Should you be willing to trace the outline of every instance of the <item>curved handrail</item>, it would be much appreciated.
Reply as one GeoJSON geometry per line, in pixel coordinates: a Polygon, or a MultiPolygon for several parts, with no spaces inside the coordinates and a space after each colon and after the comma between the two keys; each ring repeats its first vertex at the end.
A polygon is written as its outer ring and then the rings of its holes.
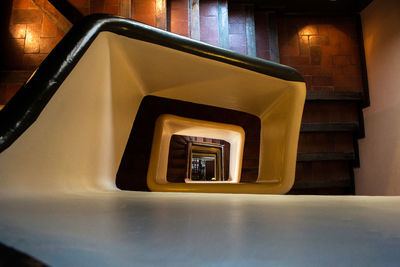
{"type": "Polygon", "coordinates": [[[300,73],[293,68],[269,61],[247,56],[210,45],[148,26],[130,19],[104,14],[94,14],[86,17],[73,27],[46,58],[30,78],[0,112],[0,153],[12,144],[38,117],[48,102],[81,58],[100,32],[106,31],[182,51],[188,53],[222,62],[278,78],[290,81],[305,81],[300,73]]]}

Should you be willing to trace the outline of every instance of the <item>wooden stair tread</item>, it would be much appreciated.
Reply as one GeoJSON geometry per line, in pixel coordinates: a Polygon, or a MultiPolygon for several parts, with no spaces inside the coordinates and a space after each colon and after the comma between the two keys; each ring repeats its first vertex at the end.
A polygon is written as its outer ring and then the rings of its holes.
{"type": "Polygon", "coordinates": [[[363,101],[364,97],[363,92],[359,91],[307,91],[306,97],[306,101],[363,101]]]}
{"type": "Polygon", "coordinates": [[[297,161],[299,162],[312,161],[332,161],[345,160],[343,161],[351,160],[355,160],[355,153],[353,152],[324,152],[322,153],[298,153],[297,156],[297,161]]]}
{"type": "Polygon", "coordinates": [[[303,123],[302,122],[300,131],[301,133],[308,132],[354,132],[359,130],[359,123],[357,122],[332,122],[328,123],[303,123]]]}

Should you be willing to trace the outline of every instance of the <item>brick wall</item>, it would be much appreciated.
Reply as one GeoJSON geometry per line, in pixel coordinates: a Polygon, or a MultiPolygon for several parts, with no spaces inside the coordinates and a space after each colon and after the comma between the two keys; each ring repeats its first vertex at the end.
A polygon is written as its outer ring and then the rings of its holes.
{"type": "Polygon", "coordinates": [[[184,36],[188,37],[189,36],[188,25],[188,1],[186,0],[172,0],[168,1],[169,6],[168,7],[168,30],[171,32],[184,36]]]}
{"type": "Polygon", "coordinates": [[[295,16],[289,16],[287,17],[281,17],[278,22],[278,29],[280,56],[281,63],[294,67],[302,73],[306,81],[308,90],[345,91],[362,91],[362,77],[360,61],[360,52],[359,41],[357,37],[356,20],[352,17],[317,17],[295,16]]]}
{"type": "Polygon", "coordinates": [[[246,54],[247,50],[246,37],[245,12],[245,8],[243,4],[237,3],[228,3],[229,25],[229,35],[230,49],[237,52],[241,53],[246,54]]]}

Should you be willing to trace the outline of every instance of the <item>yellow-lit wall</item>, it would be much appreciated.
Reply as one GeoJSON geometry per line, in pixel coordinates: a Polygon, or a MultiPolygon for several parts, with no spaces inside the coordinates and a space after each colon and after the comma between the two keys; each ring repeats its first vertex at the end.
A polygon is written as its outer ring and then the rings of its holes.
{"type": "Polygon", "coordinates": [[[355,170],[356,193],[364,195],[400,195],[400,29],[400,0],[375,0],[361,13],[365,47],[366,58],[371,106],[364,110],[366,138],[359,141],[360,151],[361,168],[355,170]]]}

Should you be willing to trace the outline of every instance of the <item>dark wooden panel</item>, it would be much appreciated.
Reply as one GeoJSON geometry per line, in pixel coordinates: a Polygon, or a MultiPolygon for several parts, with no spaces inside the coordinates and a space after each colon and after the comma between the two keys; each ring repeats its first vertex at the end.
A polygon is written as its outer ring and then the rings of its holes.
{"type": "Polygon", "coordinates": [[[132,12],[131,14],[132,8],[132,4],[131,6],[132,0],[119,0],[119,15],[124,17],[131,18],[132,16],[132,12]]]}
{"type": "Polygon", "coordinates": [[[353,91],[307,91],[306,101],[361,101],[364,99],[363,92],[353,91]]]}

